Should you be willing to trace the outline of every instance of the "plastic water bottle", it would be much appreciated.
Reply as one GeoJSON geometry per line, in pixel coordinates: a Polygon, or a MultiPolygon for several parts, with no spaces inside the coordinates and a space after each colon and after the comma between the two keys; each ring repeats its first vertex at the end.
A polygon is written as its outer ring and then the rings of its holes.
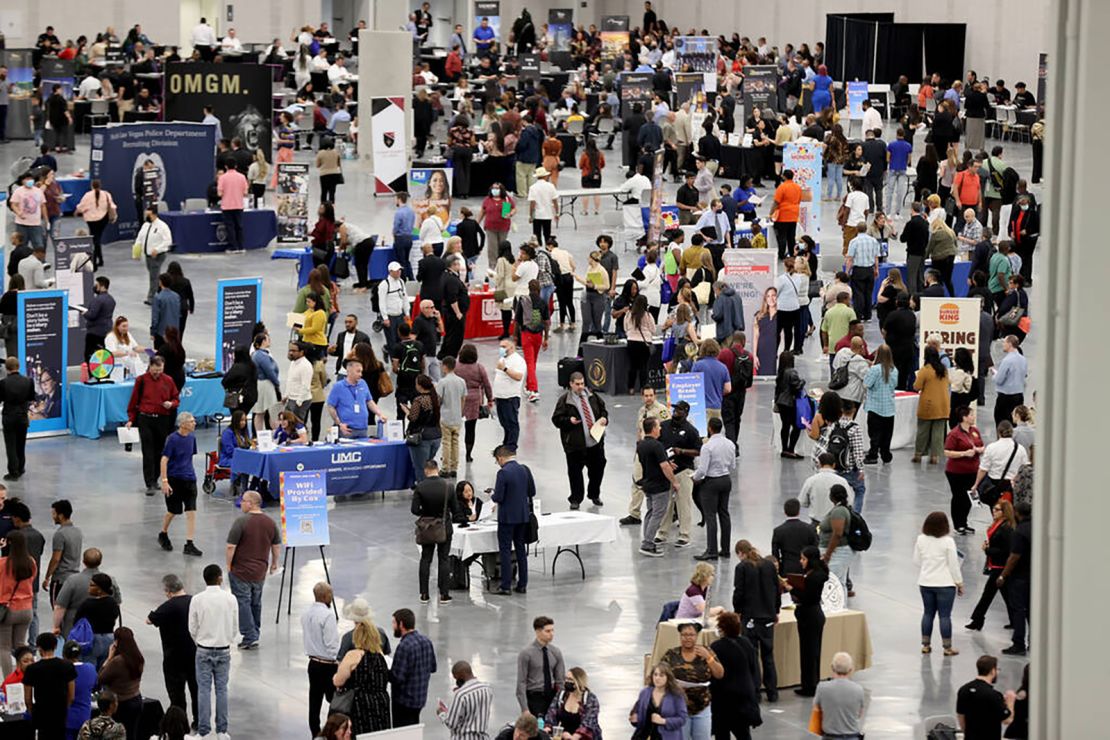
{"type": "Polygon", "coordinates": [[[539,731],[543,732],[544,728],[545,723],[543,718],[537,718],[537,723],[539,731]]]}
{"type": "Polygon", "coordinates": [[[89,371],[89,366],[87,362],[82,362],[80,368],[80,380],[82,383],[86,383],[90,380],[89,371]]]}

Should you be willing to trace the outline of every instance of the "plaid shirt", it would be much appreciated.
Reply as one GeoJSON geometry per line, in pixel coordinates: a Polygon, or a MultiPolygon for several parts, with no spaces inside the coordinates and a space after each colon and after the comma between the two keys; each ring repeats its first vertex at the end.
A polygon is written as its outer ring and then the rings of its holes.
{"type": "MultiPolygon", "coordinates": [[[[837,472],[844,473],[862,470],[864,464],[865,452],[862,432],[859,424],[853,420],[841,418],[836,424],[847,428],[849,443],[849,455],[853,465],[847,470],[837,472]]],[[[818,439],[813,446],[812,460],[816,468],[820,469],[819,456],[827,451],[832,424],[825,424],[818,439]]]]}
{"type": "Polygon", "coordinates": [[[535,261],[539,270],[537,279],[541,287],[548,287],[554,285],[552,273],[551,258],[550,254],[544,249],[537,249],[535,255],[535,261]]]}
{"type": "Polygon", "coordinates": [[[395,650],[391,669],[392,697],[399,705],[414,709],[422,709],[426,703],[428,687],[431,674],[436,672],[436,660],[432,641],[415,630],[404,635],[400,640],[395,650]]]}
{"type": "Polygon", "coordinates": [[[864,380],[864,385],[866,389],[866,399],[862,410],[866,412],[873,412],[878,416],[887,418],[895,416],[894,396],[898,380],[898,368],[890,368],[889,381],[884,382],[882,365],[874,365],[868,370],[864,380]]]}

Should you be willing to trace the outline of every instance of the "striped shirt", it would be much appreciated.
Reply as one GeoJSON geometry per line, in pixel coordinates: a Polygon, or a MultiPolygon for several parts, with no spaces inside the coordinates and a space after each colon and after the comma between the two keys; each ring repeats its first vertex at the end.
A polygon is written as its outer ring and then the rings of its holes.
{"type": "Polygon", "coordinates": [[[850,241],[847,256],[853,259],[853,267],[860,267],[869,268],[874,266],[880,254],[880,244],[875,238],[865,233],[860,233],[850,241]]]}
{"type": "Polygon", "coordinates": [[[455,691],[447,710],[438,714],[441,720],[450,732],[450,740],[488,740],[489,736],[487,731],[493,703],[493,691],[490,685],[475,678],[471,678],[455,691]]]}

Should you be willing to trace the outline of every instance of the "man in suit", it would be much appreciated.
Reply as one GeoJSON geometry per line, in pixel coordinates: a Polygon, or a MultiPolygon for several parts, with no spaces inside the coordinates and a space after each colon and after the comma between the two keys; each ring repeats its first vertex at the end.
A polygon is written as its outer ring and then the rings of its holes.
{"type": "Polygon", "coordinates": [[[779,563],[779,573],[784,576],[788,574],[800,574],[804,572],[800,560],[801,552],[806,546],[818,546],[818,537],[814,527],[800,519],[801,504],[797,498],[789,498],[784,505],[785,521],[773,530],[771,548],[771,555],[779,563]]]}
{"type": "Polygon", "coordinates": [[[509,595],[512,577],[511,550],[515,549],[518,571],[516,593],[526,593],[528,576],[527,565],[527,537],[533,498],[536,494],[535,482],[529,468],[517,462],[515,450],[502,444],[495,450],[494,455],[500,469],[497,475],[492,499],[497,505],[498,526],[497,531],[501,570],[500,587],[495,595],[509,595]]]}
{"type": "Polygon", "coordinates": [[[0,381],[0,401],[3,405],[2,413],[3,433],[7,458],[8,472],[2,479],[9,481],[19,480],[25,470],[25,449],[29,423],[28,411],[29,405],[35,398],[34,382],[29,378],[19,373],[20,363],[17,357],[7,357],[5,365],[8,375],[0,381]]]}
{"type": "Polygon", "coordinates": [[[355,344],[362,343],[370,344],[370,339],[367,334],[358,329],[358,317],[354,314],[348,314],[344,320],[345,331],[338,334],[333,344],[328,347],[328,354],[336,357],[336,374],[341,376],[346,374],[344,360],[355,344]]]}
{"type": "Polygon", "coordinates": [[[557,399],[551,421],[560,431],[560,438],[566,458],[570,492],[570,510],[578,510],[585,495],[582,472],[586,467],[589,478],[589,497],[595,506],[601,506],[600,491],[606,463],[604,447],[604,436],[597,440],[592,433],[593,424],[608,425],[607,409],[599,395],[590,392],[586,389],[584,375],[580,372],[573,372],[570,377],[568,389],[557,399]]]}

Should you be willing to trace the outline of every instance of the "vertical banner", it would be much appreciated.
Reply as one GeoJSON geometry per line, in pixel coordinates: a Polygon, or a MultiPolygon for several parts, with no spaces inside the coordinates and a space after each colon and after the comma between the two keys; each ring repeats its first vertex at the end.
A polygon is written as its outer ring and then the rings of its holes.
{"type": "Polygon", "coordinates": [[[1048,55],[1045,53],[1039,53],[1037,89],[1036,100],[1040,106],[1047,106],[1046,96],[1048,55]]]}
{"type": "Polygon", "coordinates": [[[53,84],[58,84],[62,86],[62,95],[68,100],[73,98],[73,89],[75,85],[75,63],[71,60],[61,60],[55,57],[44,57],[40,63],[39,75],[43,101],[52,93],[53,84]]]}
{"type": "Polygon", "coordinates": [[[703,373],[695,373],[679,373],[667,375],[666,379],[667,403],[669,407],[681,401],[686,401],[690,406],[688,420],[699,432],[703,436],[708,436],[705,397],[705,382],[703,373]]]}
{"type": "Polygon", "coordinates": [[[409,171],[408,187],[407,191],[410,196],[410,204],[416,214],[415,228],[419,228],[424,219],[431,215],[438,215],[445,229],[449,222],[452,200],[451,192],[453,172],[453,168],[414,168],[409,171]]]}
{"type": "Polygon", "coordinates": [[[707,103],[705,92],[705,74],[697,72],[676,72],[674,76],[677,99],[677,107],[690,101],[692,110],[704,109],[707,103]]]}
{"type": "Polygon", "coordinates": [[[662,210],[663,202],[663,190],[664,148],[660,147],[654,154],[652,189],[651,193],[649,226],[647,232],[649,242],[659,242],[664,227],[662,210]]]}
{"type": "Polygon", "coordinates": [[[118,221],[105,229],[104,242],[135,238],[143,216],[137,209],[145,197],[164,201],[177,209],[186,198],[205,198],[210,183],[214,180],[216,135],[214,126],[198,123],[176,123],[145,122],[94,128],[91,139],[91,179],[100,179],[103,187],[112,194],[118,210],[118,221]]]}
{"type": "Polygon", "coordinates": [[[226,138],[239,137],[248,151],[262,150],[267,158],[272,161],[272,74],[268,66],[247,63],[221,64],[198,62],[180,62],[167,64],[164,81],[165,115],[166,120],[201,121],[204,117],[203,107],[211,104],[215,116],[220,119],[222,132],[226,138]]]}
{"type": "Polygon", "coordinates": [[[68,296],[65,290],[43,290],[39,291],[20,291],[17,296],[17,325],[19,333],[18,349],[22,372],[33,381],[35,397],[29,408],[30,434],[63,432],[67,429],[65,409],[66,397],[66,370],[68,358],[67,335],[68,296]]]}
{"type": "Polygon", "coordinates": [[[573,9],[566,8],[562,9],[548,9],[548,50],[556,52],[570,52],[572,39],[574,34],[573,23],[573,9]]]}
{"type": "Polygon", "coordinates": [[[308,225],[308,194],[310,177],[308,164],[294,163],[278,163],[275,204],[278,226],[278,235],[277,239],[279,243],[295,243],[307,241],[309,232],[308,225]]]}
{"type": "Polygon", "coordinates": [[[755,108],[777,110],[777,88],[778,78],[776,65],[751,65],[744,67],[741,88],[745,120],[755,108]]]}
{"type": "Polygon", "coordinates": [[[629,16],[602,16],[600,33],[601,41],[601,60],[609,60],[621,58],[625,47],[629,44],[630,34],[630,27],[629,16]]]}
{"type": "Polygon", "coordinates": [[[722,256],[723,266],[720,279],[733,287],[742,300],[746,317],[752,317],[745,323],[748,327],[749,349],[761,359],[757,375],[775,377],[777,370],[777,343],[778,336],[776,320],[773,315],[755,318],[765,305],[777,312],[777,295],[773,288],[777,273],[778,260],[775,251],[770,249],[726,249],[722,256]]]}
{"type": "Polygon", "coordinates": [[[57,289],[67,291],[69,304],[67,315],[68,339],[68,366],[78,366],[89,359],[83,356],[86,331],[86,324],[83,313],[73,308],[78,305],[86,305],[93,292],[94,274],[92,267],[93,246],[91,237],[54,238],[54,275],[57,289]]]}
{"type": "MultiPolygon", "coordinates": [[[[474,3],[474,14],[475,16],[474,25],[476,29],[483,19],[487,19],[489,26],[493,31],[493,38],[499,45],[501,36],[500,31],[500,4],[499,0],[479,0],[474,3]]],[[[475,54],[478,50],[475,46],[475,54]]]]}
{"type": "Polygon", "coordinates": [[[330,535],[326,496],[326,471],[288,471],[280,473],[281,527],[282,541],[287,547],[326,546],[330,544],[330,535]]]}
{"type": "Polygon", "coordinates": [[[518,54],[519,69],[517,77],[521,80],[528,80],[532,82],[534,86],[538,86],[541,77],[540,60],[540,55],[536,53],[518,54]]]}
{"type": "Polygon", "coordinates": [[[262,308],[262,278],[250,278],[222,279],[217,282],[216,342],[215,372],[223,372],[233,364],[233,358],[236,348],[241,346],[249,348],[253,339],[254,327],[261,320],[262,308]]]}
{"type": "MultiPolygon", "coordinates": [[[[650,109],[653,92],[652,74],[645,72],[622,72],[619,76],[620,109],[622,121],[627,121],[633,114],[633,108],[636,103],[642,104],[644,117],[650,117],[650,109]]],[[[622,164],[627,167],[633,167],[638,158],[636,142],[628,136],[622,136],[622,164]]]]}
{"type": "Polygon", "coordinates": [[[861,120],[863,115],[862,102],[868,98],[868,82],[864,81],[849,81],[847,84],[847,97],[849,112],[849,119],[854,120],[861,120]]]}
{"type": "Polygon", "coordinates": [[[794,181],[802,188],[802,201],[800,205],[799,223],[800,235],[808,233],[819,245],[820,239],[822,176],[822,168],[824,145],[818,142],[803,142],[795,141],[786,143],[783,152],[783,168],[794,171],[794,181]]]}
{"type": "Polygon", "coordinates": [[[714,37],[702,36],[680,36],[674,39],[675,59],[675,70],[682,72],[696,72],[704,74],[705,91],[716,93],[717,88],[717,60],[719,56],[718,40],[714,37]]]}
{"type": "Polygon", "coordinates": [[[35,75],[32,52],[28,50],[5,50],[0,52],[0,62],[8,68],[8,75],[7,82],[15,87],[12,92],[23,93],[29,95],[33,92],[33,83],[35,75]]]}
{"type": "Polygon", "coordinates": [[[405,190],[405,179],[408,168],[406,117],[405,112],[405,99],[401,97],[376,97],[371,99],[371,147],[373,162],[375,195],[388,195],[405,190]]]}
{"type": "Polygon", "coordinates": [[[920,303],[919,322],[919,363],[923,363],[923,356],[927,338],[935,333],[940,336],[942,351],[952,359],[957,348],[967,348],[971,353],[976,373],[978,373],[980,316],[982,303],[978,297],[968,298],[936,298],[924,297],[919,299],[920,303]]]}

